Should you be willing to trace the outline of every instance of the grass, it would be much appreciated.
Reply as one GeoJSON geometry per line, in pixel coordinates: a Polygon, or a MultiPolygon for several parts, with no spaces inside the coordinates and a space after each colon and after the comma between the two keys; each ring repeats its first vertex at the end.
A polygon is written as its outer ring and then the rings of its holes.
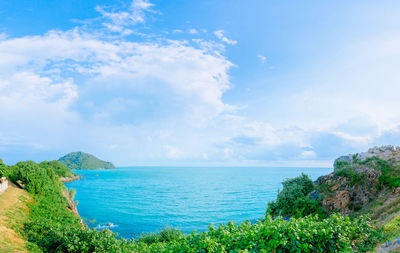
{"type": "Polygon", "coordinates": [[[379,181],[382,186],[386,186],[394,188],[395,187],[400,187],[400,168],[391,164],[390,161],[387,161],[382,159],[377,156],[376,156],[365,159],[364,161],[358,161],[356,162],[360,165],[366,165],[370,166],[375,169],[379,170],[383,173],[382,174],[379,179],[379,181]]]}
{"type": "Polygon", "coordinates": [[[370,167],[377,170],[380,170],[382,174],[379,178],[379,185],[376,186],[381,189],[384,187],[392,187],[390,188],[400,187],[400,167],[393,165],[390,160],[388,161],[382,159],[377,156],[370,157],[363,160],[358,160],[357,156],[353,156],[353,164],[351,164],[346,161],[341,161],[337,162],[336,167],[336,175],[348,178],[350,179],[350,186],[353,186],[357,184],[363,184],[365,180],[365,174],[360,173],[356,171],[354,165],[359,166],[365,166],[370,167]]]}
{"type": "Polygon", "coordinates": [[[384,228],[387,233],[391,235],[391,238],[394,238],[400,236],[400,213],[398,213],[392,220],[385,224],[384,228]]]}
{"type": "Polygon", "coordinates": [[[169,242],[177,240],[182,237],[184,237],[184,235],[179,229],[173,228],[167,226],[167,227],[157,233],[152,233],[142,234],[140,238],[136,241],[141,242],[143,242],[147,244],[151,244],[159,242],[169,242]]]}
{"type": "Polygon", "coordinates": [[[27,242],[26,238],[22,234],[23,226],[27,219],[27,215],[29,211],[27,204],[31,199],[31,195],[25,191],[21,189],[15,187],[11,187],[4,192],[4,193],[0,195],[0,252],[39,252],[34,246],[27,242]]]}
{"type": "Polygon", "coordinates": [[[392,201],[387,204],[384,204],[380,207],[375,210],[372,216],[372,218],[377,219],[379,219],[379,217],[384,215],[386,218],[387,216],[400,211],[400,198],[398,198],[392,201]]]}

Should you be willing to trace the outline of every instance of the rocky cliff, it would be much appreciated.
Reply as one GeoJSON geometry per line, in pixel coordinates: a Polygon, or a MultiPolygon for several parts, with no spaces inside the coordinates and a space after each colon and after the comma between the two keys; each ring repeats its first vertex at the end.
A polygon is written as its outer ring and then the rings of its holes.
{"type": "Polygon", "coordinates": [[[331,174],[318,178],[316,182],[317,186],[317,192],[322,195],[322,205],[325,210],[329,212],[337,211],[343,214],[352,215],[363,213],[369,214],[372,218],[384,223],[399,215],[400,213],[400,147],[389,146],[373,147],[366,152],[339,157],[334,163],[334,170],[331,174]]]}

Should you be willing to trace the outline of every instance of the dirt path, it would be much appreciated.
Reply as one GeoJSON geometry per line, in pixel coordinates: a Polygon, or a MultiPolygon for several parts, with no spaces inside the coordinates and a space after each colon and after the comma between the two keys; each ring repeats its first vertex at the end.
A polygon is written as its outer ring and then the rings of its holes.
{"type": "Polygon", "coordinates": [[[386,243],[382,244],[378,246],[375,252],[382,253],[384,253],[389,252],[387,253],[394,252],[400,252],[400,237],[398,238],[393,240],[386,243]]]}
{"type": "Polygon", "coordinates": [[[26,203],[30,200],[30,195],[24,190],[20,189],[13,185],[11,185],[7,190],[0,195],[0,252],[29,252],[26,248],[26,240],[15,230],[22,229],[22,225],[26,217],[28,210],[26,203]]]}

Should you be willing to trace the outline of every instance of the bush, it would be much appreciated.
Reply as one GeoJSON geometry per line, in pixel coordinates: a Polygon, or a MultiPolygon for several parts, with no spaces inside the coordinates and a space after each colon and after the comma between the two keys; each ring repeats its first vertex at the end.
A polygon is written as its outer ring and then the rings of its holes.
{"type": "Polygon", "coordinates": [[[232,222],[221,225],[217,228],[210,226],[208,231],[200,233],[193,233],[187,237],[166,245],[163,252],[239,252],[243,251],[256,252],[363,252],[372,249],[376,243],[382,239],[382,232],[371,225],[368,219],[361,217],[356,219],[352,219],[335,214],[321,221],[318,216],[310,216],[297,219],[293,218],[288,221],[281,218],[274,219],[268,215],[264,221],[253,224],[249,222],[245,222],[238,225],[232,222]]]}
{"type": "Polygon", "coordinates": [[[11,166],[9,176],[11,181],[21,183],[19,184],[25,185],[25,189],[29,192],[35,194],[43,193],[50,190],[50,189],[54,189],[55,185],[54,183],[58,178],[53,171],[49,168],[43,168],[39,166],[39,165],[32,161],[27,161],[25,162],[19,162],[15,165],[11,166]]]}
{"type": "Polygon", "coordinates": [[[3,162],[1,158],[0,160],[0,177],[8,177],[10,172],[9,171],[8,165],[7,167],[3,162]]]}
{"type": "Polygon", "coordinates": [[[397,166],[395,166],[388,161],[382,159],[377,156],[373,156],[375,157],[370,157],[362,161],[358,161],[357,163],[361,165],[364,165],[369,166],[377,170],[380,170],[382,173],[379,179],[380,184],[381,186],[396,187],[400,187],[400,168],[397,166]]]}
{"type": "Polygon", "coordinates": [[[365,176],[364,174],[361,174],[355,171],[354,168],[350,167],[345,167],[338,170],[337,169],[336,175],[338,176],[345,177],[349,179],[350,179],[350,185],[351,187],[357,184],[362,183],[365,176]]]}
{"type": "Polygon", "coordinates": [[[55,160],[51,161],[44,161],[39,164],[40,167],[44,168],[48,168],[52,169],[55,173],[57,175],[60,177],[71,177],[77,175],[71,171],[67,166],[55,160]]]}
{"type": "Polygon", "coordinates": [[[167,227],[157,233],[152,233],[142,234],[140,238],[139,237],[138,242],[143,242],[147,244],[151,244],[159,242],[168,242],[175,241],[183,237],[184,237],[184,235],[180,230],[173,228],[167,226],[167,227]]]}
{"type": "Polygon", "coordinates": [[[315,186],[309,176],[302,174],[301,176],[290,179],[286,179],[283,183],[282,181],[283,189],[278,194],[276,201],[269,202],[266,214],[272,216],[297,217],[303,217],[310,214],[317,213],[323,217],[325,213],[322,208],[318,198],[316,199],[311,199],[310,193],[315,190],[315,186]]]}

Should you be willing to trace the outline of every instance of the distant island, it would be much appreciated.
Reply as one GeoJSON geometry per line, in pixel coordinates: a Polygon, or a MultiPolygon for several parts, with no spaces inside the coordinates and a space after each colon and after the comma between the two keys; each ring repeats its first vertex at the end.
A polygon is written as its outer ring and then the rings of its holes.
{"type": "Polygon", "coordinates": [[[83,170],[104,169],[113,169],[116,167],[110,162],[109,162],[101,160],[93,155],[87,153],[81,152],[72,152],[60,158],[58,161],[63,164],[67,166],[72,170],[83,170]]]}

